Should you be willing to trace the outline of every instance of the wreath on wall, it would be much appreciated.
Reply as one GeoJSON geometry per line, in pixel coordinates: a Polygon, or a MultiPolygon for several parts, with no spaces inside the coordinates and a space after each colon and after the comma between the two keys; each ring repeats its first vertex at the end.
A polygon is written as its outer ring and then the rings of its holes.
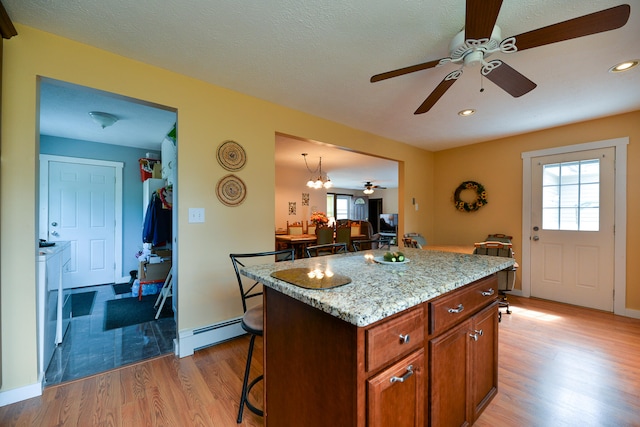
{"type": "Polygon", "coordinates": [[[456,189],[454,193],[454,206],[460,211],[467,212],[471,212],[479,210],[483,206],[488,203],[487,200],[487,194],[484,186],[474,181],[463,181],[456,189]],[[476,193],[476,197],[475,201],[470,203],[464,201],[460,198],[460,194],[465,190],[471,190],[476,193]]]}

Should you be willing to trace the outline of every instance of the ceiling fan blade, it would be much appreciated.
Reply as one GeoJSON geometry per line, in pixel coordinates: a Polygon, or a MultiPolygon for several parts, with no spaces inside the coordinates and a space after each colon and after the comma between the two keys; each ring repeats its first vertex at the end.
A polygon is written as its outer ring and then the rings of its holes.
{"type": "Polygon", "coordinates": [[[618,6],[551,25],[515,36],[515,42],[518,51],[589,35],[607,31],[619,28],[625,25],[628,20],[630,13],[630,7],[627,3],[618,6]]]}
{"type": "Polygon", "coordinates": [[[465,39],[472,39],[476,40],[484,38],[490,38],[502,4],[502,0],[466,0],[466,7],[465,30],[465,39]]]}
{"type": "Polygon", "coordinates": [[[490,80],[498,86],[514,97],[519,97],[533,90],[537,85],[526,77],[505,63],[499,60],[495,60],[488,63],[495,68],[493,68],[487,73],[482,73],[490,80]]]}
{"type": "Polygon", "coordinates": [[[440,63],[440,60],[435,60],[415,65],[375,75],[371,77],[370,82],[372,83],[391,78],[427,69],[432,68],[436,66],[440,63]]]}
{"type": "Polygon", "coordinates": [[[429,111],[435,104],[444,94],[455,82],[462,74],[462,69],[456,70],[448,74],[432,92],[428,97],[419,107],[414,113],[416,115],[425,113],[429,111]]]}

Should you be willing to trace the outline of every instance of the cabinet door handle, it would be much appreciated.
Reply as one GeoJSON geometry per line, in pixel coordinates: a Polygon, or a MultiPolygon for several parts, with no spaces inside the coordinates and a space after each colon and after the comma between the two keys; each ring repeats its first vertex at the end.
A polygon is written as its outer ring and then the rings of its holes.
{"type": "Polygon", "coordinates": [[[410,339],[410,335],[408,334],[405,335],[401,334],[399,336],[400,340],[400,344],[402,344],[409,343],[410,339]]]}
{"type": "Polygon", "coordinates": [[[401,377],[394,376],[390,378],[390,382],[393,383],[398,382],[402,383],[414,374],[413,368],[412,364],[407,367],[407,372],[401,377]]]}
{"type": "Polygon", "coordinates": [[[464,309],[464,307],[462,303],[461,303],[455,308],[449,308],[448,311],[450,313],[459,313],[463,311],[464,309]]]}
{"type": "Polygon", "coordinates": [[[474,330],[474,332],[472,335],[470,332],[469,336],[475,341],[478,341],[479,337],[483,335],[483,331],[482,329],[480,330],[474,330]]]}
{"type": "Polygon", "coordinates": [[[490,296],[494,295],[495,291],[491,287],[488,291],[484,291],[480,294],[483,296],[490,296]]]}

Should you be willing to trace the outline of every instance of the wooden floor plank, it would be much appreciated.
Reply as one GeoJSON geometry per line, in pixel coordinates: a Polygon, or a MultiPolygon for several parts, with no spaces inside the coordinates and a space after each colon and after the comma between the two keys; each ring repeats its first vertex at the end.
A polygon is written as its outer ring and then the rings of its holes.
{"type": "MultiPolygon", "coordinates": [[[[499,392],[474,425],[479,427],[514,426],[640,426],[640,320],[621,317],[607,313],[541,300],[511,297],[513,315],[502,314],[499,339],[499,392]]],[[[47,388],[42,396],[0,408],[0,426],[90,426],[94,425],[125,426],[263,426],[262,418],[245,409],[242,424],[236,424],[239,398],[249,342],[248,337],[243,337],[197,351],[193,356],[182,359],[169,355],[80,380],[47,388]]],[[[262,373],[262,340],[258,338],[252,365],[252,378],[262,373]]],[[[258,383],[251,397],[258,407],[262,407],[262,384],[258,383]]]]}

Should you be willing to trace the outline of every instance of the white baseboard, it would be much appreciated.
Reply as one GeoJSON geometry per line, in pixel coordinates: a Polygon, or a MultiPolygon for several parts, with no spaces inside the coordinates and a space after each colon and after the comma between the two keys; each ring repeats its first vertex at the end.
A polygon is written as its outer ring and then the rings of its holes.
{"type": "Polygon", "coordinates": [[[17,388],[0,392],[0,407],[8,405],[22,401],[30,398],[37,397],[42,395],[43,388],[40,382],[17,388]]]}
{"type": "MultiPolygon", "coordinates": [[[[619,313],[614,313],[614,314],[626,317],[640,319],[640,310],[631,309],[625,308],[623,312],[619,313]]],[[[523,295],[521,290],[520,290],[515,289],[507,293],[507,297],[510,295],[520,296],[522,297],[523,295]]]]}
{"type": "Polygon", "coordinates": [[[629,309],[625,309],[624,313],[621,313],[621,315],[632,318],[640,319],[640,310],[629,309]]]}
{"type": "Polygon", "coordinates": [[[180,358],[193,355],[194,351],[198,349],[211,346],[216,344],[247,333],[241,328],[241,317],[240,317],[205,327],[196,329],[182,330],[178,332],[178,339],[175,345],[175,354],[180,358]]]}

